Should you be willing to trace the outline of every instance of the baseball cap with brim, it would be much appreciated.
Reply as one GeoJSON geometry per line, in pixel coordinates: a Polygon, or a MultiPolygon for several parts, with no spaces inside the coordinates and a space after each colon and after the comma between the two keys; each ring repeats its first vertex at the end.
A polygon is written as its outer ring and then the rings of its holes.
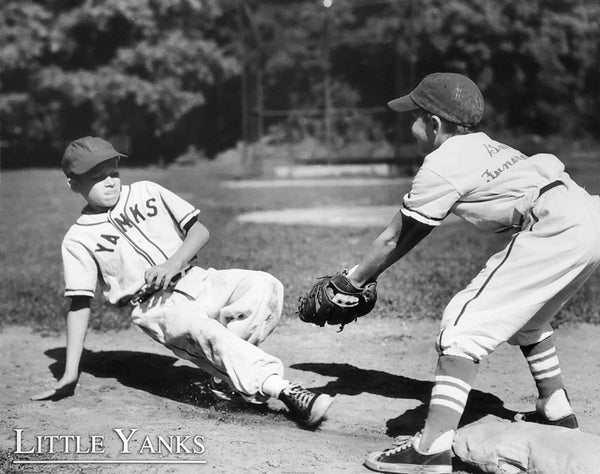
{"type": "Polygon", "coordinates": [[[388,105],[393,111],[402,112],[414,110],[419,108],[438,116],[452,123],[472,127],[477,125],[482,119],[484,108],[484,100],[481,92],[476,84],[466,76],[455,73],[435,73],[427,76],[421,81],[413,91],[406,95],[389,101],[388,105]]]}
{"type": "Polygon", "coordinates": [[[117,152],[110,143],[100,138],[88,136],[75,140],[68,145],[62,157],[61,166],[66,176],[78,176],[85,173],[104,161],[114,158],[127,157],[124,154],[117,152]]]}

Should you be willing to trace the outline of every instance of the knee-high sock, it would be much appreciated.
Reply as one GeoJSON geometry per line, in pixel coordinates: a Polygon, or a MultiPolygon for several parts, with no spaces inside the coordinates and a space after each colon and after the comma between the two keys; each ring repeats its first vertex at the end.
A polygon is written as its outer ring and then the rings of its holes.
{"type": "Polygon", "coordinates": [[[521,346],[521,349],[527,361],[538,390],[540,399],[546,398],[556,391],[564,388],[562,379],[560,366],[552,336],[551,336],[538,343],[527,346],[521,346]]]}
{"type": "Polygon", "coordinates": [[[434,441],[443,433],[456,429],[462,416],[472,384],[477,374],[478,365],[474,360],[456,356],[446,356],[442,355],[438,359],[434,386],[425,425],[420,442],[419,449],[425,451],[429,449],[434,441]]]}

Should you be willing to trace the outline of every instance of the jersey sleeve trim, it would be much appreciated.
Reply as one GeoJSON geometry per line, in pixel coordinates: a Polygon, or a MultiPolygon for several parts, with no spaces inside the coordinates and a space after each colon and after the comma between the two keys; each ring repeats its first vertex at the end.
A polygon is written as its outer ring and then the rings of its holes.
{"type": "Polygon", "coordinates": [[[190,212],[179,221],[178,224],[181,230],[182,230],[186,235],[189,230],[197,218],[200,213],[200,210],[196,209],[194,209],[194,210],[190,212]]]}
{"type": "Polygon", "coordinates": [[[66,289],[64,293],[65,298],[66,297],[81,296],[85,296],[89,297],[94,298],[95,294],[96,293],[92,290],[80,289],[66,289]]]}
{"type": "Polygon", "coordinates": [[[439,226],[443,220],[446,216],[442,218],[436,218],[428,216],[415,210],[409,208],[404,204],[400,212],[408,217],[410,217],[419,222],[431,226],[439,226]]]}

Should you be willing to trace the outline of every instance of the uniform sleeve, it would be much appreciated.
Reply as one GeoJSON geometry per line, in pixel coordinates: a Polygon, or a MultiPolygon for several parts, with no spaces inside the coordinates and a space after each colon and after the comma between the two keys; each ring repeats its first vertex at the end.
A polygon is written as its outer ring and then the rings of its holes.
{"type": "Polygon", "coordinates": [[[436,226],[440,225],[442,221],[450,212],[452,207],[461,195],[453,185],[436,173],[426,168],[421,168],[413,180],[412,189],[404,196],[403,205],[401,212],[405,215],[425,224],[432,226],[436,226]]]}
{"type": "Polygon", "coordinates": [[[167,189],[159,185],[156,185],[163,203],[173,219],[177,224],[183,234],[186,235],[188,230],[197,219],[200,211],[185,200],[167,189]]]}
{"type": "Polygon", "coordinates": [[[98,276],[98,269],[95,261],[88,251],[82,244],[68,240],[64,240],[62,247],[62,255],[65,284],[65,296],[69,297],[78,296],[85,296],[94,297],[98,276]]]}

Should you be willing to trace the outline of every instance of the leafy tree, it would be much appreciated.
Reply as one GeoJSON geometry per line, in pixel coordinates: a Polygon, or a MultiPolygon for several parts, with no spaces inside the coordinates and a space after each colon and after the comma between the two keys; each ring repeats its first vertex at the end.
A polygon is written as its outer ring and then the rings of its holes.
{"type": "MultiPolygon", "coordinates": [[[[211,154],[234,143],[249,125],[241,123],[240,112],[245,106],[253,130],[260,131],[260,109],[323,109],[326,104],[338,108],[383,106],[387,100],[410,90],[420,78],[431,72],[445,70],[467,73],[480,85],[486,98],[486,125],[497,129],[508,128],[544,134],[598,135],[600,96],[600,4],[594,0],[452,0],[333,0],[329,9],[320,0],[39,0],[4,0],[0,5],[0,116],[4,166],[53,163],[68,140],[88,133],[128,138],[131,157],[143,161],[169,160],[193,144],[211,154]],[[248,93],[242,105],[242,89],[248,93]]],[[[389,113],[360,121],[361,114],[347,114],[353,123],[351,137],[360,129],[393,129],[402,116],[389,113]]],[[[317,133],[324,131],[322,116],[311,121],[317,133]]],[[[274,117],[266,124],[283,121],[283,117],[274,117]]]]}
{"type": "Polygon", "coordinates": [[[170,138],[184,119],[206,103],[207,96],[218,83],[226,81],[239,72],[239,62],[219,42],[214,27],[215,20],[222,15],[226,3],[209,0],[105,0],[38,2],[9,0],[0,7],[2,43],[8,45],[0,50],[1,85],[0,104],[4,139],[10,143],[9,160],[21,155],[38,162],[34,156],[41,143],[56,152],[64,146],[65,140],[91,133],[107,136],[120,135],[128,137],[132,154],[139,159],[156,159],[168,149],[170,138]]]}

